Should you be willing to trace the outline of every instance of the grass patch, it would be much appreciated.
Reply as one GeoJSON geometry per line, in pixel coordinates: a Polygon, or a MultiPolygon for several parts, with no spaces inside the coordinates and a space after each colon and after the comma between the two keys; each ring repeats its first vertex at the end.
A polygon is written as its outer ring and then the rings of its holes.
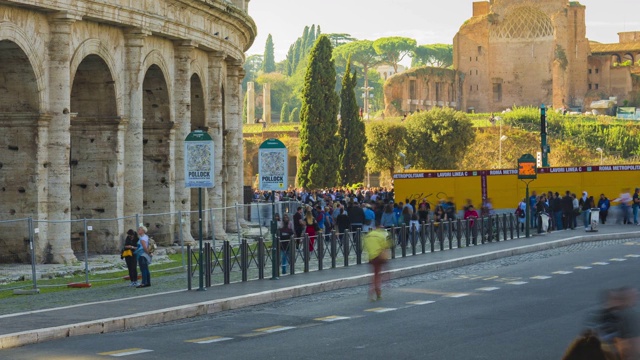
{"type": "MultiPolygon", "coordinates": [[[[38,278],[37,285],[41,293],[50,293],[66,291],[76,291],[81,289],[66,287],[70,283],[83,283],[87,280],[84,270],[78,270],[73,275],[47,278],[38,278]]],[[[114,264],[114,270],[97,273],[93,272],[89,272],[89,283],[94,287],[101,287],[124,283],[123,278],[129,274],[125,263],[122,259],[122,269],[117,269],[118,264],[114,264]]],[[[168,260],[163,262],[153,263],[150,266],[150,271],[155,279],[184,272],[182,268],[182,256],[180,252],[175,254],[167,255],[168,260]]],[[[29,289],[33,287],[33,282],[30,278],[25,280],[17,281],[6,284],[0,285],[0,300],[6,298],[13,297],[13,289],[29,289]]],[[[185,266],[188,263],[185,257],[185,266]]]]}

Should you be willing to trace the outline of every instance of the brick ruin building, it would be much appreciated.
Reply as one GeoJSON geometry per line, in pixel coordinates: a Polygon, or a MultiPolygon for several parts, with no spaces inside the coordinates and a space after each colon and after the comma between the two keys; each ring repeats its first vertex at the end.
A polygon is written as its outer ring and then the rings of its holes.
{"type": "Polygon", "coordinates": [[[458,76],[439,72],[405,73],[393,76],[385,86],[385,106],[387,115],[430,109],[435,106],[449,106],[463,111],[494,112],[515,106],[536,106],[544,104],[559,108],[563,107],[587,110],[592,100],[607,99],[617,97],[619,101],[637,102],[640,85],[638,78],[640,54],[640,32],[619,33],[620,42],[616,44],[600,44],[586,39],[585,7],[576,1],[560,0],[493,0],[473,3],[473,17],[463,24],[453,40],[454,63],[453,68],[458,76]],[[629,60],[636,66],[616,66],[629,60]]]}
{"type": "MultiPolygon", "coordinates": [[[[122,234],[135,225],[135,214],[170,214],[163,217],[143,218],[151,233],[163,229],[156,240],[168,244],[174,242],[177,226],[183,226],[188,239],[192,219],[180,225],[175,212],[197,210],[197,200],[185,186],[183,141],[193,129],[206,129],[214,140],[216,187],[205,191],[205,206],[220,207],[242,201],[242,136],[241,113],[244,52],[252,45],[257,33],[256,25],[248,14],[248,0],[156,0],[152,1],[92,0],[9,0],[0,3],[0,221],[34,217],[38,230],[35,253],[39,262],[65,263],[75,260],[72,238],[83,238],[83,227],[70,221],[80,219],[120,219],[99,224],[88,234],[90,251],[101,253],[118,252],[122,234]]],[[[0,226],[0,258],[2,262],[29,261],[28,233],[22,224],[2,222],[0,226]]],[[[235,211],[219,212],[214,219],[217,234],[236,229],[235,211]]]]}

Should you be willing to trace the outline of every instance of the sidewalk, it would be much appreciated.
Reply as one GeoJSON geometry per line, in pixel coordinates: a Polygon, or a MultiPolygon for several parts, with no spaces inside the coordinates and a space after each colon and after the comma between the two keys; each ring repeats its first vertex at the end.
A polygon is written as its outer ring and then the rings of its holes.
{"type": "MultiPolygon", "coordinates": [[[[280,277],[279,280],[261,280],[210,287],[205,291],[185,290],[137,296],[113,301],[99,301],[73,306],[11,314],[0,316],[0,349],[9,348],[61,338],[80,335],[113,332],[208,314],[328,291],[369,284],[370,279],[369,266],[365,264],[280,277]]],[[[389,261],[386,272],[390,279],[405,277],[478,263],[511,256],[546,250],[582,242],[604,240],[640,238],[640,227],[625,225],[604,225],[595,233],[586,232],[582,229],[559,231],[550,234],[456,249],[399,258],[389,261]]]]}

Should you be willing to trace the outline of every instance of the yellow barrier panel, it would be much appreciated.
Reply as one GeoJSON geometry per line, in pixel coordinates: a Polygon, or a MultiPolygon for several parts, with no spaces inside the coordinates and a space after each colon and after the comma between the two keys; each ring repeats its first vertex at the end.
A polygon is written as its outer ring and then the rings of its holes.
{"type": "MultiPolygon", "coordinates": [[[[490,198],[494,209],[513,209],[525,196],[525,183],[517,179],[517,170],[503,170],[455,171],[411,172],[394,174],[394,188],[397,202],[416,199],[419,204],[424,198],[430,203],[432,208],[441,200],[453,199],[458,209],[462,209],[468,198],[478,209],[483,202],[483,198],[490,198]]],[[[583,191],[587,191],[589,196],[593,196],[596,204],[601,193],[605,194],[612,202],[626,189],[631,195],[636,187],[640,187],[640,165],[618,165],[612,166],[568,167],[538,169],[538,178],[529,184],[530,193],[536,191],[538,195],[550,191],[557,192],[563,195],[568,190],[580,197],[583,191]]]]}

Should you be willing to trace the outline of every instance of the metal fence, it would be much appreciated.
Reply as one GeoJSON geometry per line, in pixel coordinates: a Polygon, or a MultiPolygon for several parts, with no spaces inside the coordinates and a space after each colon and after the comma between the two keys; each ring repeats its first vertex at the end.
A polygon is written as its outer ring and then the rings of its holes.
{"type": "MultiPolygon", "coordinates": [[[[253,243],[244,239],[237,246],[226,240],[217,247],[206,244],[202,254],[202,273],[199,268],[200,250],[188,247],[189,258],[188,265],[188,288],[191,289],[201,282],[204,287],[282,276],[284,271],[290,276],[300,273],[361,264],[368,259],[363,249],[362,239],[366,234],[358,230],[341,233],[334,231],[328,234],[320,234],[311,238],[306,235],[281,243],[278,237],[274,241],[260,237],[253,243]]],[[[503,214],[474,219],[425,223],[410,228],[406,226],[387,229],[392,244],[391,251],[391,258],[414,256],[439,251],[449,251],[454,249],[519,238],[521,234],[517,218],[512,214],[503,214]]]]}
{"type": "MultiPolygon", "coordinates": [[[[32,218],[24,218],[12,220],[0,220],[0,243],[4,243],[3,251],[0,255],[0,292],[24,289],[37,289],[44,286],[68,286],[63,280],[55,282],[50,280],[54,278],[73,278],[78,281],[78,275],[85,275],[81,282],[85,284],[107,281],[122,280],[121,272],[126,271],[125,261],[118,261],[127,229],[136,229],[141,223],[148,228],[148,234],[164,249],[154,257],[165,272],[180,272],[180,288],[184,288],[185,270],[187,261],[185,244],[193,243],[199,240],[199,227],[200,211],[191,211],[159,214],[138,214],[126,217],[98,219],[78,219],[62,221],[36,220],[32,218]],[[52,251],[50,241],[59,241],[59,239],[47,239],[41,235],[61,225],[70,227],[69,251],[77,260],[66,264],[52,264],[52,251]],[[168,259],[167,254],[180,253],[182,259],[174,269],[167,265],[168,259]]],[[[216,235],[222,235],[222,228],[216,228],[216,223],[232,228],[226,237],[235,245],[240,244],[243,237],[251,241],[263,232],[262,227],[253,230],[249,227],[257,227],[259,223],[270,222],[273,210],[284,212],[294,211],[300,203],[279,202],[274,205],[267,203],[258,203],[220,208],[202,209],[203,240],[210,242],[215,246],[216,235]]]]}
{"type": "MultiPolygon", "coordinates": [[[[103,282],[123,282],[128,279],[125,262],[117,260],[122,244],[118,235],[105,231],[116,226],[121,229],[136,228],[136,224],[146,223],[152,237],[171,236],[172,246],[162,248],[155,254],[151,269],[154,278],[168,289],[189,289],[202,283],[206,287],[223,284],[283,276],[294,276],[300,273],[357,265],[367,260],[362,244],[364,234],[359,231],[320,233],[314,237],[305,236],[281,242],[277,235],[274,240],[269,232],[261,226],[246,232],[248,222],[267,226],[275,209],[279,214],[294,213],[299,203],[256,203],[224,209],[203,209],[203,230],[202,268],[200,268],[200,250],[197,245],[198,234],[194,235],[193,226],[185,226],[188,220],[198,220],[198,212],[165,214],[141,215],[115,219],[90,219],[74,220],[71,224],[73,237],[72,248],[77,260],[72,264],[61,265],[36,263],[36,250],[48,245],[38,241],[38,228],[54,225],[52,221],[36,221],[29,218],[0,222],[0,231],[10,228],[13,232],[22,234],[24,241],[24,251],[2,260],[15,263],[0,265],[0,291],[28,291],[50,286],[55,287],[74,285],[80,287],[103,282]],[[227,235],[226,240],[216,240],[215,217],[222,216],[225,211],[234,215],[224,220],[234,220],[241,232],[227,235]],[[168,254],[180,254],[180,261],[169,261],[168,254]],[[64,277],[73,277],[75,283],[68,283],[64,277]],[[110,247],[104,246],[108,240],[117,245],[110,247]],[[178,226],[167,226],[171,220],[178,226]]],[[[503,214],[474,220],[461,220],[437,223],[432,221],[412,228],[405,226],[387,229],[392,242],[391,257],[396,258],[449,250],[521,237],[517,220],[513,214],[503,214]]]]}

